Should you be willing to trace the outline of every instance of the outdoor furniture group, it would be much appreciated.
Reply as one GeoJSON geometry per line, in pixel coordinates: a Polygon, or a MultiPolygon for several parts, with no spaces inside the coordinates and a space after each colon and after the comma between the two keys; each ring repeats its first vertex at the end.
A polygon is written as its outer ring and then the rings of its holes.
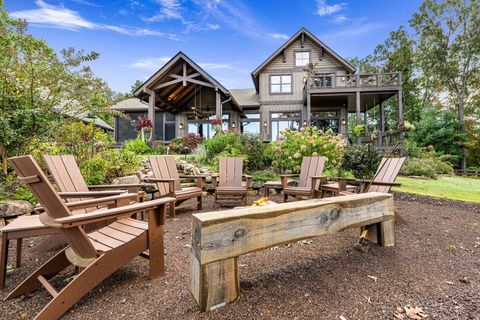
{"type": "MultiPolygon", "coordinates": [[[[10,159],[19,181],[28,187],[40,204],[34,215],[18,217],[3,228],[0,267],[0,286],[4,289],[9,242],[17,239],[16,265],[20,267],[22,251],[22,238],[46,236],[34,249],[37,254],[56,249],[56,253],[6,296],[5,300],[30,293],[43,286],[52,296],[51,300],[36,317],[36,319],[58,319],[81,298],[101,282],[136,256],[149,259],[150,280],[164,275],[164,230],[166,226],[167,206],[170,217],[174,218],[176,209],[193,206],[201,211],[205,176],[179,175],[174,156],[149,156],[153,177],[144,181],[156,185],[158,197],[146,202],[140,184],[87,186],[73,156],[43,156],[44,162],[55,183],[56,189],[32,156],[15,157],[10,159]],[[77,275],[58,291],[48,280],[72,265],[77,275]],[[195,187],[182,187],[181,179],[196,179],[195,187]]],[[[353,180],[344,179],[334,183],[326,183],[327,177],[323,175],[326,157],[304,157],[296,187],[287,181],[294,175],[283,175],[280,182],[268,182],[265,188],[283,189],[285,203],[290,197],[311,199],[300,202],[192,214],[191,290],[202,311],[213,310],[235,300],[239,294],[239,271],[237,262],[240,255],[286,243],[353,228],[368,230],[368,239],[383,246],[395,245],[393,196],[389,192],[402,166],[405,158],[383,158],[372,181],[360,181],[360,188],[350,184],[353,180]],[[321,199],[327,192],[341,196],[321,199]]],[[[216,201],[239,200],[244,207],[253,178],[243,174],[243,158],[223,157],[219,159],[219,173],[211,176],[216,201]]]]}

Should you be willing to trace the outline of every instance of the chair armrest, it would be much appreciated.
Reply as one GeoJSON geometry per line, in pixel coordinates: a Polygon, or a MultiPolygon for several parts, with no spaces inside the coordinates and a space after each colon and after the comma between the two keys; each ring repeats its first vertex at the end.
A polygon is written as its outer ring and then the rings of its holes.
{"type": "Polygon", "coordinates": [[[347,191],[342,191],[338,193],[339,196],[352,195],[356,194],[355,193],[347,191]]]}
{"type": "Polygon", "coordinates": [[[74,192],[58,192],[58,194],[62,199],[69,198],[73,199],[78,198],[95,198],[111,196],[122,194],[127,192],[127,190],[118,190],[114,191],[96,191],[74,192]]]}
{"type": "Polygon", "coordinates": [[[392,186],[390,187],[397,186],[401,186],[401,183],[395,182],[384,182],[378,181],[364,180],[360,182],[363,184],[369,185],[368,184],[372,185],[383,186],[392,186]]]}
{"type": "Polygon", "coordinates": [[[92,199],[74,202],[66,203],[66,205],[70,210],[74,210],[94,207],[103,206],[109,206],[109,207],[122,205],[126,204],[130,204],[130,201],[136,201],[138,194],[126,193],[122,193],[124,194],[114,196],[92,199]]]}
{"type": "Polygon", "coordinates": [[[206,177],[206,175],[179,175],[180,178],[201,178],[205,179],[206,177]]]}
{"type": "Polygon", "coordinates": [[[139,184],[141,183],[137,184],[121,184],[103,185],[90,185],[87,187],[91,190],[110,189],[125,189],[135,187],[139,188],[142,187],[143,184],[139,184]]]}
{"type": "Polygon", "coordinates": [[[166,182],[176,181],[178,179],[172,178],[145,178],[144,181],[147,182],[151,183],[166,182]]]}
{"type": "Polygon", "coordinates": [[[193,179],[197,180],[197,187],[201,189],[203,189],[204,185],[205,185],[205,181],[206,177],[205,175],[180,175],[178,176],[182,179],[193,179]]]}
{"type": "Polygon", "coordinates": [[[322,180],[324,180],[329,179],[327,178],[329,177],[321,175],[323,176],[311,176],[312,182],[311,184],[312,192],[314,191],[317,183],[317,180],[320,180],[320,185],[322,184],[322,180]]]}
{"type": "Polygon", "coordinates": [[[250,189],[252,185],[252,183],[253,177],[249,175],[243,174],[242,177],[242,179],[245,179],[246,183],[247,189],[250,189]]]}
{"type": "Polygon", "coordinates": [[[284,175],[280,175],[280,177],[296,177],[300,175],[298,174],[282,174],[284,175]]]}
{"type": "Polygon", "coordinates": [[[281,183],[283,188],[286,188],[288,183],[288,179],[291,177],[296,177],[300,175],[298,174],[283,174],[285,175],[280,175],[280,177],[281,183]]]}
{"type": "MultiPolygon", "coordinates": [[[[54,219],[55,223],[59,224],[61,228],[68,228],[94,223],[100,221],[104,221],[126,216],[130,216],[139,212],[157,208],[166,204],[175,202],[175,198],[168,197],[158,199],[129,205],[110,209],[103,211],[97,211],[86,213],[81,213],[66,217],[54,219]]],[[[132,195],[136,197],[138,195],[132,195]]]]}

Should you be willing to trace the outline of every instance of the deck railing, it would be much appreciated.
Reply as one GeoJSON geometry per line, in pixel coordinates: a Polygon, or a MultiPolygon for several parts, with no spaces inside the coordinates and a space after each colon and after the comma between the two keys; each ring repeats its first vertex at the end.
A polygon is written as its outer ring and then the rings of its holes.
{"type": "Polygon", "coordinates": [[[398,71],[394,73],[358,74],[348,74],[340,75],[319,73],[312,76],[307,76],[305,89],[309,88],[316,89],[340,88],[371,87],[380,87],[399,86],[401,82],[401,75],[398,71]]]}

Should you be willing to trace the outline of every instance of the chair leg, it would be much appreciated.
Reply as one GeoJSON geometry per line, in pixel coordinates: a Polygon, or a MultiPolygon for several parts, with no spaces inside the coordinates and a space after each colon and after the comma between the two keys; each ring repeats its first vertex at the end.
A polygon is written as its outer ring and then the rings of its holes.
{"type": "Polygon", "coordinates": [[[27,294],[33,291],[42,286],[37,277],[40,275],[48,279],[52,277],[72,264],[66,259],[65,250],[67,249],[63,249],[40,267],[11,292],[7,296],[4,300],[6,300],[17,297],[24,294],[27,294]]]}
{"type": "Polygon", "coordinates": [[[174,202],[169,204],[169,213],[170,219],[175,219],[176,215],[175,210],[175,206],[176,202],[174,202]]]}
{"type": "Polygon", "coordinates": [[[16,257],[16,267],[19,268],[21,267],[22,254],[23,240],[22,238],[18,239],[17,240],[16,257]]]}
{"type": "Polygon", "coordinates": [[[288,194],[284,193],[284,202],[287,202],[288,198],[288,194]]]}
{"type": "Polygon", "coordinates": [[[7,233],[3,231],[2,236],[2,240],[0,258],[0,287],[3,289],[5,285],[6,273],[7,262],[8,258],[8,254],[9,240],[7,240],[7,233]]]}
{"type": "Polygon", "coordinates": [[[203,196],[198,196],[197,199],[197,208],[198,210],[202,210],[203,208],[203,196]]]}
{"type": "Polygon", "coordinates": [[[247,195],[244,195],[243,200],[243,205],[246,206],[247,206],[247,195]]]}

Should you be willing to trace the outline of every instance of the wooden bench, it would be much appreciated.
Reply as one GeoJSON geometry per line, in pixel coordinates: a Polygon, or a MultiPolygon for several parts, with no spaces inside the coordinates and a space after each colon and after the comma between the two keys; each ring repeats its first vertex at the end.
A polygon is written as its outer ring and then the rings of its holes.
{"type": "Polygon", "coordinates": [[[301,202],[284,203],[273,206],[257,207],[193,214],[192,225],[191,276],[190,288],[202,311],[214,310],[233,301],[238,297],[240,289],[239,280],[238,257],[244,254],[291,242],[327,234],[335,233],[350,228],[365,228],[369,230],[369,239],[383,246],[393,246],[395,242],[394,233],[394,204],[392,195],[383,193],[372,192],[331,198],[308,200],[301,202]]]}

